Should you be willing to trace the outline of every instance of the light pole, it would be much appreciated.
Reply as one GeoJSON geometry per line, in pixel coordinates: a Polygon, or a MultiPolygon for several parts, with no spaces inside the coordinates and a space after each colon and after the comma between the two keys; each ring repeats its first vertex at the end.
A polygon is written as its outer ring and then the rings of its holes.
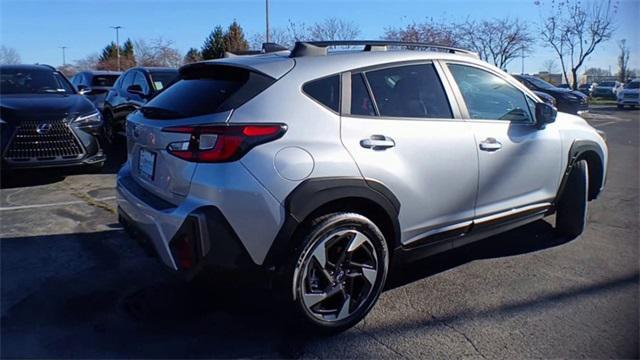
{"type": "Polygon", "coordinates": [[[119,49],[120,51],[119,42],[119,29],[121,29],[123,27],[118,25],[116,26],[111,26],[109,27],[116,30],[116,45],[117,65],[117,70],[119,71],[121,70],[120,59],[120,54],[119,49]]]}
{"type": "Polygon", "coordinates": [[[66,57],[65,50],[69,47],[65,46],[61,46],[60,48],[62,49],[62,54],[63,64],[61,65],[65,66],[66,64],[66,57]]]}
{"type": "Polygon", "coordinates": [[[269,0],[266,0],[266,35],[265,37],[266,41],[264,42],[269,43],[270,41],[269,20],[269,0]]]}

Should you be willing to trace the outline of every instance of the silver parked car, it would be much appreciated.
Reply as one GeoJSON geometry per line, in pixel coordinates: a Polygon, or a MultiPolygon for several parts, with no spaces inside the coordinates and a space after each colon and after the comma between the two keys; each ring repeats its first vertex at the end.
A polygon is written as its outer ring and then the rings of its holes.
{"type": "Polygon", "coordinates": [[[467,51],[433,45],[376,41],[297,43],[293,50],[195,63],[180,68],[180,79],[127,118],[128,160],[118,174],[118,203],[120,220],[129,231],[155,251],[167,267],[191,276],[204,268],[216,267],[265,275],[303,325],[326,332],[345,330],[360,321],[373,307],[390,272],[405,262],[458,247],[554,214],[558,230],[567,237],[578,237],[586,226],[587,202],[597,197],[606,182],[607,148],[599,133],[578,116],[559,113],[516,80],[467,51]],[[364,45],[364,51],[327,51],[333,45],[364,45]],[[402,46],[423,47],[433,51],[391,50],[402,46]]]}

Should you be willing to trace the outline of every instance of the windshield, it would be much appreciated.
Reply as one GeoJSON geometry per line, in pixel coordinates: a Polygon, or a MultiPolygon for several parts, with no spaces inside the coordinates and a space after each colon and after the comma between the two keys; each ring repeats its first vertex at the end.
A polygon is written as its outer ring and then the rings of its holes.
{"type": "Polygon", "coordinates": [[[0,75],[0,93],[4,95],[15,94],[73,94],[74,90],[65,78],[56,71],[41,69],[2,69],[0,75]]]}
{"type": "Polygon", "coordinates": [[[92,86],[101,87],[112,87],[115,82],[118,78],[119,77],[118,73],[113,75],[97,75],[93,76],[92,81],[92,86]]]}
{"type": "Polygon", "coordinates": [[[625,87],[625,89],[639,89],[640,87],[640,81],[635,81],[628,83],[625,87]]]}
{"type": "Polygon", "coordinates": [[[176,79],[178,75],[177,69],[175,72],[151,72],[150,74],[152,81],[153,86],[156,91],[160,91],[164,89],[176,79]]]}
{"type": "Polygon", "coordinates": [[[556,88],[555,86],[539,78],[531,76],[531,77],[524,78],[539,88],[552,90],[556,88]]]}
{"type": "Polygon", "coordinates": [[[603,82],[598,84],[599,87],[614,87],[615,85],[615,83],[613,82],[603,82]]]}

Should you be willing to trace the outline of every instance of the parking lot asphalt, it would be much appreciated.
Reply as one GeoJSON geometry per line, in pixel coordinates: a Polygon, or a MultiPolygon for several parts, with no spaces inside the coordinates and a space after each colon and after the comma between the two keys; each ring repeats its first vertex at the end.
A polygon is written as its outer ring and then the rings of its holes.
{"type": "Polygon", "coordinates": [[[334,337],[314,337],[292,329],[274,311],[266,293],[241,288],[225,273],[208,281],[188,283],[164,270],[158,261],[147,256],[118,226],[115,211],[115,173],[123,157],[113,158],[101,174],[84,174],[80,171],[28,171],[4,176],[0,192],[1,318],[0,355],[4,358],[29,357],[135,358],[142,357],[183,358],[189,357],[398,358],[556,358],[622,358],[639,357],[639,236],[640,204],[639,197],[640,111],[597,106],[588,116],[588,122],[607,133],[610,155],[606,191],[590,205],[589,227],[582,236],[570,242],[554,234],[551,217],[463,248],[415,263],[393,278],[370,315],[355,328],[334,337]]]}

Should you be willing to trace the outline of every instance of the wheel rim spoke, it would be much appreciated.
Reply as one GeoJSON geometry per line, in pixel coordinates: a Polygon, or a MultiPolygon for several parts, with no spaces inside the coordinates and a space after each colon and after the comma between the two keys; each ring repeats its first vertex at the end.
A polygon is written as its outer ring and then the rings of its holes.
{"type": "Polygon", "coordinates": [[[328,297],[327,293],[323,292],[321,293],[307,293],[303,294],[303,300],[305,304],[308,308],[310,308],[328,298],[328,297]]]}
{"type": "Polygon", "coordinates": [[[336,318],[336,320],[341,320],[345,318],[350,314],[351,296],[347,295],[344,302],[341,307],[336,318]]]}
{"type": "Polygon", "coordinates": [[[369,239],[361,233],[357,232],[353,239],[351,241],[348,248],[347,247],[347,252],[352,252],[359,248],[361,246],[366,242],[370,240],[369,239]]]}

